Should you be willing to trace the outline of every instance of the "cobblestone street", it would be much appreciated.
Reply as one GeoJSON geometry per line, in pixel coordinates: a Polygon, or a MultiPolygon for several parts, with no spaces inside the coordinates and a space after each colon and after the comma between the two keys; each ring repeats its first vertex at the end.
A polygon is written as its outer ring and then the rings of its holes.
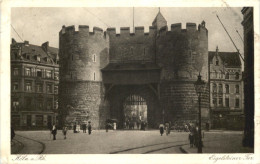
{"type": "MultiPolygon", "coordinates": [[[[160,154],[169,153],[173,154],[180,153],[196,153],[196,148],[189,148],[188,137],[188,132],[171,132],[171,134],[167,136],[166,135],[160,136],[158,130],[146,131],[120,131],[122,130],[114,131],[110,131],[107,133],[103,130],[96,130],[90,135],[81,132],[75,134],[71,131],[68,132],[67,139],[63,139],[62,131],[58,131],[57,140],[52,140],[49,131],[17,131],[16,140],[23,138],[32,139],[34,140],[30,142],[40,141],[36,144],[38,148],[28,148],[35,144],[28,144],[28,141],[25,142],[22,150],[17,153],[30,154],[42,152],[44,154],[115,154],[119,153],[130,154],[146,154],[151,153],[160,154]],[[39,151],[39,144],[43,145],[39,151]],[[30,151],[26,152],[26,150],[35,150],[35,152],[30,151]],[[19,137],[20,135],[24,137],[19,137]]],[[[245,153],[252,152],[252,150],[246,149],[241,147],[242,136],[242,132],[233,132],[225,131],[223,132],[206,132],[203,139],[205,147],[204,149],[204,153],[213,153],[217,150],[215,153],[245,153]],[[217,149],[213,148],[217,146],[217,149]]]]}

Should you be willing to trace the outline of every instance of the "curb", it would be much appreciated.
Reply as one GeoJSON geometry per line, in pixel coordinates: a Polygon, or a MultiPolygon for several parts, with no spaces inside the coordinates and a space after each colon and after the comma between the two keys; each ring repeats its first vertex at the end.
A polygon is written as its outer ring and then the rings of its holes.
{"type": "Polygon", "coordinates": [[[180,151],[185,154],[188,154],[188,152],[181,147],[179,147],[180,151]]]}
{"type": "Polygon", "coordinates": [[[42,149],[41,150],[38,154],[42,154],[44,152],[45,148],[46,148],[44,143],[40,141],[39,141],[29,138],[19,135],[17,136],[19,136],[26,139],[31,140],[35,142],[37,142],[41,144],[42,145],[42,149]]]}
{"type": "MultiPolygon", "coordinates": [[[[21,147],[19,147],[19,149],[17,149],[15,152],[12,152],[12,150],[11,150],[11,154],[18,154],[24,148],[24,144],[16,139],[13,139],[13,141],[14,141],[18,143],[15,143],[15,144],[20,144],[21,145],[21,147]]],[[[12,149],[12,148],[11,149],[12,149]]]]}

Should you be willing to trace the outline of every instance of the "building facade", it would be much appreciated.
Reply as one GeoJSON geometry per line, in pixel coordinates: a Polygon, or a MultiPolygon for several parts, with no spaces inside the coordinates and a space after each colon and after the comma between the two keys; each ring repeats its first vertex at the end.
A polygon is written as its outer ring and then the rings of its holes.
{"type": "Polygon", "coordinates": [[[254,12],[253,11],[253,7],[244,7],[241,11],[243,15],[243,19],[242,23],[244,31],[244,57],[245,61],[244,76],[244,86],[245,90],[244,95],[245,99],[244,104],[245,102],[245,121],[244,134],[243,145],[246,146],[254,147],[254,109],[255,111],[254,104],[254,52],[254,29],[253,16],[254,12]]]}
{"type": "Polygon", "coordinates": [[[243,91],[243,87],[242,72],[241,63],[238,52],[219,52],[218,47],[217,47],[215,52],[209,52],[210,77],[210,97],[211,119],[211,128],[221,128],[228,129],[239,130],[243,129],[244,115],[243,91]]]}
{"type": "Polygon", "coordinates": [[[56,48],[50,47],[48,42],[43,43],[41,46],[33,45],[26,41],[22,43],[18,43],[13,38],[11,46],[11,115],[11,122],[12,126],[16,129],[45,129],[52,125],[52,124],[56,123],[57,112],[58,106],[58,88],[59,78],[58,49],[56,48]]]}
{"type": "Polygon", "coordinates": [[[80,25],[77,32],[74,26],[67,27],[63,26],[59,34],[60,38],[59,46],[60,68],[59,106],[60,118],[60,124],[80,123],[83,121],[91,121],[94,128],[104,128],[106,119],[114,119],[118,120],[118,126],[123,127],[127,117],[125,111],[126,105],[142,105],[147,107],[140,110],[148,116],[143,116],[149,127],[157,129],[160,122],[170,121],[174,124],[195,123],[198,119],[198,96],[195,90],[194,84],[200,72],[207,85],[202,96],[202,116],[203,124],[209,121],[208,54],[208,33],[204,21],[197,26],[195,23],[186,23],[186,29],[182,29],[180,23],[172,24],[168,31],[167,21],[159,11],[147,33],[144,32],[144,27],[135,27],[134,33],[130,33],[130,27],[121,27],[118,35],[115,28],[109,28],[104,32],[101,28],[94,27],[92,32],[89,31],[89,27],[80,25]]]}

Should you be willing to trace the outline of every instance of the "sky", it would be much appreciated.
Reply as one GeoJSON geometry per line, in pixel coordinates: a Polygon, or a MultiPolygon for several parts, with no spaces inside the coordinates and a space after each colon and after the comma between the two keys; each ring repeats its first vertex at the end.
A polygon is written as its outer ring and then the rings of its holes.
{"type": "MultiPolygon", "coordinates": [[[[90,31],[92,31],[94,26],[99,27],[105,30],[109,27],[115,27],[118,34],[120,31],[120,27],[130,27],[130,31],[132,31],[133,23],[133,8],[120,7],[84,8],[63,8],[47,7],[35,8],[21,7],[19,8],[12,8],[11,13],[11,24],[14,29],[11,29],[11,38],[14,38],[17,42],[22,42],[22,40],[26,40],[30,42],[30,44],[40,45],[48,40],[51,47],[58,47],[59,43],[59,32],[64,24],[66,26],[75,25],[76,30],[79,25],[90,25],[90,31]],[[22,39],[19,38],[18,33],[22,39]]],[[[241,11],[242,7],[214,7],[216,8],[208,7],[201,8],[197,7],[161,7],[160,11],[167,21],[168,26],[170,30],[171,24],[178,23],[182,23],[182,29],[186,29],[186,23],[189,22],[199,24],[204,20],[206,23],[206,27],[208,31],[209,51],[215,51],[217,45],[220,51],[234,52],[236,50],[227,34],[220,23],[216,16],[217,13],[219,17],[237,46],[243,56],[243,42],[238,34],[239,33],[243,40],[243,27],[241,24],[243,17],[241,11]]],[[[150,27],[159,10],[158,6],[154,8],[150,7],[134,7],[134,26],[145,26],[145,32],[148,32],[149,28],[150,27]]]]}

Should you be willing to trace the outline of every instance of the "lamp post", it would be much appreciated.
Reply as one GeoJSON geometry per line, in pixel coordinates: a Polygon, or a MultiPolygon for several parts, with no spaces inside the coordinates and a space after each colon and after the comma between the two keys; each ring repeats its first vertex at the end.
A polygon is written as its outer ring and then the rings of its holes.
{"type": "Polygon", "coordinates": [[[198,129],[199,137],[198,135],[199,140],[198,145],[198,153],[202,153],[202,144],[201,129],[201,94],[204,90],[205,86],[205,83],[202,79],[201,81],[201,76],[199,72],[198,78],[197,80],[194,84],[196,91],[196,92],[198,95],[199,110],[198,117],[199,122],[198,129]]]}

